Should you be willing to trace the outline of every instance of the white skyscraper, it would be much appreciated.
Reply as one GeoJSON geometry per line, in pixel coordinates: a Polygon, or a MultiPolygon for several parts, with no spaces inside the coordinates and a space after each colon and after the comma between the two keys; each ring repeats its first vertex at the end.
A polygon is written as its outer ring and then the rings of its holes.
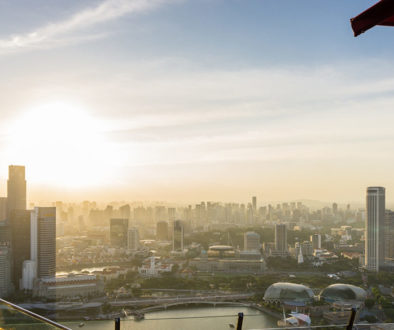
{"type": "Polygon", "coordinates": [[[380,268],[384,263],[384,229],[385,207],[385,188],[381,187],[368,187],[367,190],[366,203],[365,250],[365,265],[368,270],[378,272],[380,268]]]}
{"type": "Polygon", "coordinates": [[[23,263],[22,275],[22,279],[19,287],[25,290],[32,290],[33,288],[33,282],[37,272],[36,267],[36,262],[31,260],[25,260],[23,263]]]}

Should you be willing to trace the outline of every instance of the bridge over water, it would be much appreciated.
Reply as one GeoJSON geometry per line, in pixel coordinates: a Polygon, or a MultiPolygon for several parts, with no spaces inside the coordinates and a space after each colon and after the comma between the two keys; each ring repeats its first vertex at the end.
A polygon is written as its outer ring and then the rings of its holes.
{"type": "Polygon", "coordinates": [[[232,303],[236,301],[248,299],[253,296],[253,293],[245,293],[243,294],[225,294],[207,295],[179,297],[179,296],[174,297],[152,298],[124,300],[121,300],[110,302],[110,305],[114,307],[130,307],[135,309],[140,306],[145,308],[149,307],[158,306],[173,306],[185,304],[198,304],[205,303],[218,304],[219,302],[232,303]]]}
{"type": "Polygon", "coordinates": [[[224,306],[245,307],[249,307],[254,306],[254,304],[238,302],[224,301],[191,301],[187,302],[178,302],[172,303],[153,306],[141,309],[136,312],[140,313],[145,314],[145,313],[162,310],[167,310],[165,309],[178,306],[191,305],[211,305],[215,307],[217,305],[224,306]]]}

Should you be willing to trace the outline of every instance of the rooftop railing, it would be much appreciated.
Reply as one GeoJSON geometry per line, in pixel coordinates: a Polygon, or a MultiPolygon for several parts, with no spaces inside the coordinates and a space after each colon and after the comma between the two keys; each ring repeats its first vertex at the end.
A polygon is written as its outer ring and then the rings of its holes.
{"type": "MultiPolygon", "coordinates": [[[[373,329],[386,330],[394,330],[394,323],[375,323],[371,324],[367,323],[354,323],[357,310],[353,309],[348,322],[345,324],[312,325],[306,326],[278,326],[274,328],[270,327],[265,327],[259,328],[253,327],[253,330],[302,330],[306,329],[313,330],[369,330],[373,329]]],[[[206,318],[234,317],[235,323],[230,326],[238,330],[243,330],[243,322],[245,317],[260,316],[256,314],[247,315],[239,312],[238,315],[217,315],[197,316],[195,317],[191,316],[167,318],[153,318],[142,321],[144,322],[163,320],[195,319],[206,318]]],[[[130,319],[125,319],[115,318],[114,330],[130,330],[134,328],[133,324],[134,320],[130,319]]]]}
{"type": "Polygon", "coordinates": [[[0,299],[0,329],[24,330],[28,330],[32,329],[36,330],[47,330],[58,329],[71,330],[71,329],[58,323],[23,308],[19,306],[2,299],[0,299]]]}

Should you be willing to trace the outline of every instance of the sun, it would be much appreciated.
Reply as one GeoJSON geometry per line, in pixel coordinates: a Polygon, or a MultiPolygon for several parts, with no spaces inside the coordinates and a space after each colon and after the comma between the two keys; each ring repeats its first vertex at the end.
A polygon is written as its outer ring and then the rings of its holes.
{"type": "Polygon", "coordinates": [[[111,171],[111,164],[116,157],[105,136],[105,126],[80,105],[62,102],[54,102],[29,108],[7,128],[7,149],[6,156],[9,163],[23,164],[27,166],[28,179],[32,182],[60,186],[67,188],[100,185],[108,178],[111,171]]]}

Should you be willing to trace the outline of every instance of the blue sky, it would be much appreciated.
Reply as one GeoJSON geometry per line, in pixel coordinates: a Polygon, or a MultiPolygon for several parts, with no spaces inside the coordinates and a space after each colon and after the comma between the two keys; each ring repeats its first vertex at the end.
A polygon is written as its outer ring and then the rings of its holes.
{"type": "Polygon", "coordinates": [[[377,27],[354,39],[349,20],[376,1],[312,0],[133,0],[57,1],[0,1],[0,88],[4,91],[0,101],[2,117],[0,140],[0,168],[5,180],[7,164],[26,163],[31,186],[30,199],[45,198],[46,194],[60,199],[75,198],[163,199],[189,202],[195,199],[244,200],[255,194],[265,200],[305,198],[346,201],[363,199],[365,186],[379,184],[394,189],[392,166],[394,158],[389,152],[394,146],[394,135],[392,131],[394,72],[392,57],[394,29],[377,27]],[[106,193],[98,193],[97,187],[105,187],[106,193]],[[47,134],[46,127],[56,127],[47,134]]]}

